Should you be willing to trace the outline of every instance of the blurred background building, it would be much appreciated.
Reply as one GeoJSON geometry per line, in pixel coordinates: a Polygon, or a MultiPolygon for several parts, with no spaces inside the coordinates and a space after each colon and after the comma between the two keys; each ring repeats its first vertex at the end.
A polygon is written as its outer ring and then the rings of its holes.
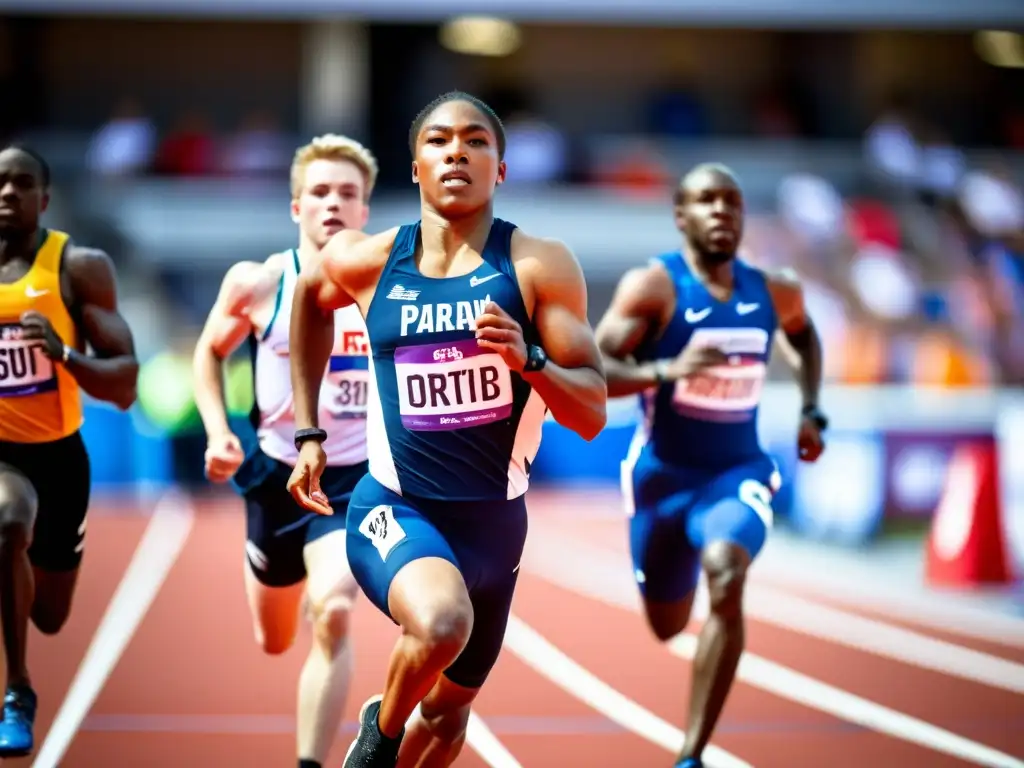
{"type": "MultiPolygon", "coordinates": [[[[492,103],[507,124],[509,181],[498,196],[497,215],[570,244],[587,271],[592,321],[599,319],[623,270],[680,243],[670,213],[671,190],[688,167],[705,159],[727,163],[739,173],[750,207],[743,253],[753,264],[797,269],[826,347],[826,408],[835,421],[830,452],[818,468],[797,470],[792,442],[798,401],[780,355],[764,412],[765,436],[791,481],[779,501],[779,515],[805,534],[858,543],[906,522],[928,522],[938,505],[950,457],[966,439],[1001,445],[1004,512],[1012,535],[1024,526],[1020,388],[1024,380],[1024,41],[1024,4],[1011,0],[870,0],[853,9],[789,0],[757,2],[474,2],[461,5],[489,16],[448,17],[459,4],[274,0],[133,3],[95,0],[6,0],[0,3],[0,133],[32,143],[51,161],[55,183],[49,223],[111,253],[118,265],[123,303],[145,364],[140,404],[128,420],[98,407],[90,419],[99,483],[201,482],[203,440],[188,381],[192,346],[228,265],[293,245],[286,174],[293,148],[322,131],[346,132],[370,145],[382,165],[369,228],[374,231],[417,217],[418,196],[410,181],[407,130],[418,108],[444,90],[465,89],[492,103]]],[[[537,467],[538,482],[615,483],[630,428],[631,411],[624,405],[602,437],[586,447],[551,424],[537,467]]],[[[241,418],[252,402],[245,360],[239,358],[232,379],[232,408],[241,418]]]]}

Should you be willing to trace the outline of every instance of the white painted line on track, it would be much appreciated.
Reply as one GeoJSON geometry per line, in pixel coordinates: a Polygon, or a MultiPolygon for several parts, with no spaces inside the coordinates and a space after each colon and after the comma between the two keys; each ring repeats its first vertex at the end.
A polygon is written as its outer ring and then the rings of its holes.
{"type": "Polygon", "coordinates": [[[56,768],[64,756],[79,728],[160,590],[189,537],[194,521],[194,511],[188,499],[173,489],[164,495],[158,503],[143,535],[97,629],[44,742],[32,764],[33,768],[56,768]]]}

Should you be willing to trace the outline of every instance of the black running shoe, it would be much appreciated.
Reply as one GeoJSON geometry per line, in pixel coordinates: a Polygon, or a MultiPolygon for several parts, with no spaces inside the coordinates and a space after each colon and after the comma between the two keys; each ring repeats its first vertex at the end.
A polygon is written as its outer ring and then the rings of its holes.
{"type": "Polygon", "coordinates": [[[404,736],[404,728],[397,738],[388,738],[379,731],[378,718],[382,697],[378,695],[368,700],[360,710],[360,726],[356,738],[350,746],[342,768],[396,768],[400,745],[404,736]]]}

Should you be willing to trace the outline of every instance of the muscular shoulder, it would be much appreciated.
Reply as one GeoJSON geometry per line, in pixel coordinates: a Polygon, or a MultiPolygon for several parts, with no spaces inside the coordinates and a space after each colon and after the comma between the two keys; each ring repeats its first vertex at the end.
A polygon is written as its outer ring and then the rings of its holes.
{"type": "Polygon", "coordinates": [[[788,267],[779,269],[767,270],[760,270],[764,277],[767,288],[775,300],[785,302],[797,300],[802,296],[803,289],[799,276],[794,269],[788,267]]]}
{"type": "Polygon", "coordinates": [[[323,253],[325,258],[330,260],[353,261],[363,261],[386,260],[393,246],[400,227],[394,227],[388,230],[372,235],[358,230],[344,230],[333,236],[324,249],[323,253]]]}
{"type": "Polygon", "coordinates": [[[511,258],[518,274],[545,280],[577,280],[583,277],[582,268],[577,258],[567,244],[560,240],[530,235],[517,228],[512,235],[511,248],[511,258]]]}
{"type": "Polygon", "coordinates": [[[672,296],[674,292],[672,279],[664,265],[659,261],[653,260],[643,265],[631,268],[624,273],[619,283],[620,289],[629,292],[661,299],[672,296]]]}
{"type": "Polygon", "coordinates": [[[262,262],[244,260],[236,263],[229,268],[222,282],[221,291],[221,298],[229,314],[236,315],[244,314],[276,288],[284,269],[286,254],[274,254],[262,262]]]}
{"type": "Polygon", "coordinates": [[[99,249],[80,246],[70,246],[64,254],[65,269],[74,280],[88,280],[92,279],[105,280],[113,279],[115,272],[113,261],[105,251],[99,249]]]}
{"type": "Polygon", "coordinates": [[[63,258],[63,268],[69,282],[75,303],[96,303],[105,305],[113,303],[116,292],[116,272],[113,261],[104,250],[80,246],[71,246],[66,251],[63,258]]]}
{"type": "Polygon", "coordinates": [[[671,309],[675,300],[674,288],[669,273],[659,261],[651,261],[643,265],[631,268],[624,273],[620,279],[615,292],[614,301],[620,311],[628,315],[636,315],[662,319],[671,309]]]}
{"type": "Polygon", "coordinates": [[[760,270],[764,276],[767,284],[773,290],[777,289],[785,291],[801,291],[801,282],[796,270],[790,267],[768,270],[762,269],[760,270]]]}
{"type": "Polygon", "coordinates": [[[803,325],[805,313],[802,286],[799,276],[793,268],[783,268],[775,270],[761,270],[763,275],[780,323],[787,330],[803,325]]]}
{"type": "Polygon", "coordinates": [[[353,296],[373,288],[389,256],[400,228],[395,227],[383,232],[371,235],[357,230],[345,230],[335,235],[323,250],[321,263],[323,272],[330,282],[335,283],[353,296]]]}

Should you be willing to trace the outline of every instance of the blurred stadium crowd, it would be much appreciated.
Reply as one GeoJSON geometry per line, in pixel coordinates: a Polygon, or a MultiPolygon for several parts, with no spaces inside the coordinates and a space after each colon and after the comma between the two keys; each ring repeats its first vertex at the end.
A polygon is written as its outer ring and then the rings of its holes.
{"type": "MultiPolygon", "coordinates": [[[[366,118],[352,131],[379,155],[382,167],[377,197],[415,202],[400,139],[422,96],[462,86],[492,101],[507,123],[509,183],[502,195],[549,206],[589,190],[601,192],[592,227],[601,228],[609,206],[643,206],[669,222],[670,190],[691,161],[712,159],[734,164],[744,181],[752,178],[745,255],[755,263],[798,270],[826,344],[827,378],[833,382],[934,384],[951,387],[1024,384],[1024,197],[1021,190],[1024,142],[1024,70],[992,59],[978,35],[910,35],[890,43],[913,59],[914,77],[901,76],[904,58],[873,65],[872,98],[851,95],[845,109],[838,110],[864,62],[828,69],[832,49],[885,46],[858,33],[832,34],[651,29],[643,46],[664,48],[642,71],[642,88],[625,82],[638,65],[627,60],[629,29],[566,30],[565,59],[603,44],[627,72],[604,93],[566,63],[542,83],[534,74],[552,61],[551,28],[525,26],[519,48],[506,55],[499,73],[492,57],[447,51],[436,27],[369,27],[366,118]],[[705,56],[728,40],[750,52],[764,78],[717,71],[705,56]],[[406,48],[398,73],[381,64],[381,39],[406,48]],[[430,66],[407,69],[411,48],[430,66]],[[683,64],[671,59],[704,42],[683,64]],[[404,77],[416,86],[394,90],[404,77]]],[[[125,299],[144,357],[167,354],[187,356],[225,268],[237,258],[262,255],[232,250],[231,232],[219,231],[208,258],[177,252],[157,259],[110,210],[111,200],[141,199],[136,184],[168,217],[220,205],[273,198],[279,206],[283,240],[266,243],[262,254],[287,246],[286,178],[293,148],[320,127],[303,118],[296,43],[274,41],[273,24],[220,24],[214,33],[193,22],[7,19],[1,27],[9,41],[22,34],[58,41],[72,51],[39,62],[28,82],[7,60],[5,87],[26,105],[4,117],[6,137],[29,140],[51,158],[56,179],[53,224],[110,251],[119,263],[125,299]],[[105,49],[79,76],[71,71],[88,49],[73,41],[75,27],[105,49]],[[273,64],[278,48],[291,51],[279,69],[273,64]],[[165,52],[172,63],[153,64],[165,52]],[[165,38],[163,50],[146,51],[165,38]]],[[[591,281],[592,319],[603,313],[618,273],[653,253],[630,251],[632,230],[608,233],[619,245],[619,258],[593,269],[586,248],[576,248],[591,281]]],[[[173,235],[193,226],[187,215],[166,224],[173,235]]],[[[678,247],[669,228],[661,248],[678,247]]]]}

